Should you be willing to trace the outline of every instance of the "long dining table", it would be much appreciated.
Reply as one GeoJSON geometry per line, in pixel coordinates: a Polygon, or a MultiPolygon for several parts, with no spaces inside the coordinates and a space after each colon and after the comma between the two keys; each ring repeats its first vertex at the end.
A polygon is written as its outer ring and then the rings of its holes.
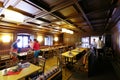
{"type": "MultiPolygon", "coordinates": [[[[40,70],[42,68],[40,67],[35,65],[31,63],[30,62],[30,66],[26,68],[23,68],[19,74],[7,75],[3,75],[3,70],[0,70],[0,80],[22,80],[33,73],[34,73],[40,70]]],[[[15,67],[10,67],[12,68],[16,67],[14,66],[15,67]]],[[[9,67],[9,69],[10,69],[10,68],[9,67]]]]}
{"type": "Polygon", "coordinates": [[[62,53],[62,57],[65,57],[65,63],[70,62],[73,64],[74,63],[73,59],[78,55],[82,53],[84,51],[88,49],[85,48],[77,48],[73,49],[73,50],[62,53]]]}

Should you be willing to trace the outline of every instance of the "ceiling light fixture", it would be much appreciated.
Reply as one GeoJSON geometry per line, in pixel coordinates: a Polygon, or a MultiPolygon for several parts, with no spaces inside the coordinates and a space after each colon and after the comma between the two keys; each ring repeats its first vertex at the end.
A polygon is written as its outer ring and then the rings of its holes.
{"type": "Polygon", "coordinates": [[[62,28],[62,32],[69,33],[69,34],[73,34],[74,32],[71,30],[65,29],[67,28],[62,28]]]}

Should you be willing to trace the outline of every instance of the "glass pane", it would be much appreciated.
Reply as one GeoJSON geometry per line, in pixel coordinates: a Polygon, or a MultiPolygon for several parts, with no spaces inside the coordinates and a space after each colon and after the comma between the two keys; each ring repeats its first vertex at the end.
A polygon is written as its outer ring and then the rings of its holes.
{"type": "Polygon", "coordinates": [[[50,36],[50,44],[52,47],[53,43],[53,38],[54,37],[50,36]]]}
{"type": "Polygon", "coordinates": [[[53,45],[53,37],[51,36],[46,36],[45,39],[45,45],[49,45],[49,46],[53,45]]]}
{"type": "Polygon", "coordinates": [[[49,38],[47,37],[45,37],[45,45],[48,45],[49,41],[49,38]]]}
{"type": "Polygon", "coordinates": [[[91,36],[91,44],[93,41],[94,38],[96,42],[98,41],[99,37],[97,36],[91,36]]]}
{"type": "Polygon", "coordinates": [[[83,38],[82,39],[82,47],[89,47],[89,37],[85,37],[83,38]]]}
{"type": "Polygon", "coordinates": [[[21,39],[20,40],[17,44],[19,48],[22,48],[22,36],[17,36],[17,39],[21,39]]]}
{"type": "Polygon", "coordinates": [[[23,36],[23,47],[28,47],[28,36],[23,36]]]}

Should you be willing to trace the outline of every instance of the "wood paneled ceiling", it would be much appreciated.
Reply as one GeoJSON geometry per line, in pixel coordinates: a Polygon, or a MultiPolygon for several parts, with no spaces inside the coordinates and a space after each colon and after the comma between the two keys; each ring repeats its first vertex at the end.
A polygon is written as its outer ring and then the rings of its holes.
{"type": "MultiPolygon", "coordinates": [[[[108,30],[110,30],[114,25],[110,24],[112,23],[116,23],[114,21],[116,17],[113,16],[115,15],[119,16],[120,15],[115,12],[118,11],[118,12],[120,11],[118,2],[120,1],[116,0],[0,0],[0,9],[1,21],[0,25],[5,27],[6,23],[7,25],[7,27],[21,28],[35,30],[39,31],[52,32],[56,32],[60,33],[62,28],[66,28],[74,31],[75,32],[81,32],[87,34],[93,34],[95,33],[102,34],[108,30]],[[3,9],[8,9],[19,12],[25,16],[24,21],[25,22],[19,23],[6,21],[3,19],[1,18],[5,17],[5,15],[1,13],[5,10],[3,9]],[[9,23],[10,25],[10,26],[8,25],[9,23]]],[[[116,20],[117,21],[120,19],[116,20]]]]}

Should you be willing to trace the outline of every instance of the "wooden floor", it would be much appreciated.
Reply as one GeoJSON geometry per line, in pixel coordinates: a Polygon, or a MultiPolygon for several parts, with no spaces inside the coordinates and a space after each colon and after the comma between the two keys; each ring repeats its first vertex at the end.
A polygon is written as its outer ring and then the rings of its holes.
{"type": "MultiPolygon", "coordinates": [[[[62,67],[62,80],[119,80],[114,72],[113,67],[111,65],[110,61],[108,61],[104,60],[104,63],[100,64],[97,64],[96,68],[96,72],[94,76],[90,77],[88,77],[88,73],[85,69],[81,67],[81,69],[76,68],[79,66],[74,66],[73,68],[69,68],[65,66],[66,67],[62,67]]],[[[46,64],[45,71],[49,70],[51,67],[57,65],[57,58],[55,57],[51,57],[53,58],[47,59],[46,64]]]]}
{"type": "MultiPolygon", "coordinates": [[[[71,80],[71,76],[72,76],[74,72],[78,72],[81,71],[77,69],[77,65],[75,68],[75,65],[73,69],[73,67],[71,68],[67,68],[69,67],[65,66],[63,67],[62,68],[62,79],[60,80],[69,80],[70,79],[71,80]]],[[[52,57],[47,59],[46,58],[45,69],[44,73],[45,71],[45,73],[50,70],[53,69],[51,68],[58,65],[57,61],[57,57],[55,56],[52,57]]],[[[24,79],[23,78],[23,80],[24,80],[24,79]]]]}
{"type": "Polygon", "coordinates": [[[94,65],[94,70],[91,71],[93,72],[87,72],[79,71],[75,72],[77,71],[72,71],[72,76],[67,80],[120,80],[116,74],[110,60],[108,58],[104,57],[101,58],[103,59],[98,60],[98,58],[94,65]],[[93,75],[88,74],[90,73],[93,75]]]}
{"type": "MultiPolygon", "coordinates": [[[[57,65],[57,57],[55,55],[54,57],[47,59],[46,60],[45,68],[45,72],[49,71],[51,68],[57,65]]],[[[62,80],[68,80],[72,74],[72,72],[68,69],[65,67],[63,68],[62,69],[62,80]]]]}
{"type": "Polygon", "coordinates": [[[45,72],[49,71],[52,67],[57,66],[57,57],[54,56],[54,57],[46,59],[45,68],[45,72]]]}

